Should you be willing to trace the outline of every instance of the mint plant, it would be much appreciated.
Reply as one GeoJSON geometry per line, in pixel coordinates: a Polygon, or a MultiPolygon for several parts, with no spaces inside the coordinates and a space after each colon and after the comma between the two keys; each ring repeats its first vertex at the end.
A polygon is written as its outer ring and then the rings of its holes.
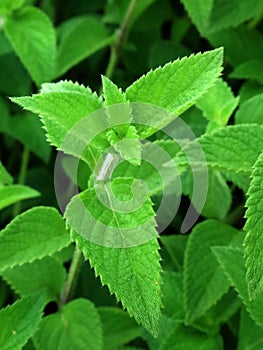
{"type": "Polygon", "coordinates": [[[199,1],[135,1],[81,2],[77,9],[71,0],[65,4],[49,1],[7,0],[0,3],[0,90],[2,95],[0,102],[1,159],[0,164],[0,248],[0,349],[65,349],[118,350],[131,349],[170,350],[187,349],[261,349],[263,336],[262,291],[263,285],[261,221],[263,127],[261,119],[262,87],[261,66],[263,41],[261,28],[262,2],[234,1],[227,5],[223,0],[199,1]]]}

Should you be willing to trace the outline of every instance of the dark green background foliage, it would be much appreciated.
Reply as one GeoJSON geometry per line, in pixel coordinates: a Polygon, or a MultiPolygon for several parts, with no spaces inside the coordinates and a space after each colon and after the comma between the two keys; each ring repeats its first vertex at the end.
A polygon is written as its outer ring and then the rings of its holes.
{"type": "MultiPolygon", "coordinates": [[[[139,350],[219,350],[223,349],[260,350],[263,346],[263,125],[263,0],[68,0],[0,0],[0,313],[0,350],[139,350]],[[74,225],[83,218],[78,206],[81,199],[94,216],[115,227],[138,226],[147,222],[140,234],[157,234],[155,216],[162,197],[162,184],[158,173],[139,156],[152,153],[150,146],[139,141],[146,138],[167,153],[178,170],[177,178],[167,178],[170,195],[176,197],[173,188],[180,178],[182,188],[181,202],[174,219],[161,235],[135,247],[121,248],[105,247],[83,238],[74,225]],[[119,200],[128,201],[133,178],[143,179],[150,189],[141,210],[124,215],[104,209],[96,196],[93,173],[99,156],[111,146],[124,160],[114,171],[110,185],[119,200]],[[81,156],[73,147],[63,146],[63,139],[74,125],[92,112],[117,103],[124,103],[123,124],[115,126],[116,114],[108,112],[107,130],[98,135],[81,156]],[[62,166],[66,175],[64,197],[73,197],[74,180],[82,192],[70,201],[64,216],[59,211],[54,188],[54,166],[58,148],[66,153],[62,166]],[[152,116],[155,128],[139,126],[134,122],[130,102],[150,103],[171,112],[165,120],[152,116]],[[178,115],[198,137],[183,148],[158,129],[167,126],[178,115]],[[191,199],[196,210],[200,215],[196,225],[182,234],[181,227],[191,199]],[[207,190],[194,181],[193,166],[202,177],[205,168],[209,174],[207,190]],[[193,195],[195,186],[207,192],[203,208],[193,195]],[[194,156],[197,145],[203,148],[205,160],[194,156]],[[77,166],[78,180],[73,179],[78,157],[82,158],[77,166]],[[118,143],[122,140],[129,141],[128,145],[118,143]],[[193,151],[193,158],[186,157],[193,151]]],[[[87,231],[96,235],[97,226],[88,222],[87,231]]],[[[76,143],[82,139],[81,131],[76,137],[76,143]]]]}

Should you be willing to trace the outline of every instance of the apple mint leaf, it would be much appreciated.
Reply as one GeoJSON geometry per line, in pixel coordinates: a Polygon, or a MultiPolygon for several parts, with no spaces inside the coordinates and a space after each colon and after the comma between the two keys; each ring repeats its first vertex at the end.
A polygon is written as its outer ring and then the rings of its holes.
{"type": "Polygon", "coordinates": [[[99,117],[95,118],[89,114],[103,107],[102,100],[94,93],[90,89],[76,83],[68,81],[62,81],[56,84],[52,83],[43,84],[40,93],[31,97],[23,97],[11,98],[11,100],[28,110],[40,115],[42,123],[43,123],[47,133],[47,138],[49,142],[60,150],[77,157],[82,157],[89,165],[93,169],[103,150],[109,146],[109,144],[104,134],[99,133],[107,128],[106,119],[101,121],[99,117]]]}
{"type": "Polygon", "coordinates": [[[61,310],[54,314],[49,315],[43,318],[33,339],[36,350],[60,350],[67,349],[90,350],[102,350],[102,332],[100,320],[98,313],[94,305],[89,300],[80,298],[65,305],[61,310]]]}
{"type": "Polygon", "coordinates": [[[78,247],[83,253],[86,259],[88,259],[91,265],[95,270],[96,275],[100,277],[102,285],[107,285],[111,293],[115,294],[117,301],[121,301],[123,307],[127,309],[130,315],[133,316],[138,323],[143,325],[152,335],[157,336],[161,305],[161,296],[160,289],[161,279],[160,275],[161,269],[160,265],[159,246],[156,238],[142,245],[126,248],[115,248],[107,247],[93,243],[85,239],[76,232],[72,232],[72,237],[76,242],[78,247]]]}
{"type": "Polygon", "coordinates": [[[98,18],[87,16],[80,16],[78,17],[74,17],[62,23],[58,29],[58,36],[59,40],[57,52],[57,57],[55,77],[60,76],[66,72],[72,67],[104,47],[112,43],[114,37],[109,35],[103,22],[98,18]]]}
{"type": "Polygon", "coordinates": [[[5,19],[4,27],[4,31],[15,51],[28,71],[30,75],[36,84],[39,85],[44,82],[52,79],[54,70],[56,50],[55,42],[56,40],[55,35],[55,31],[50,20],[46,14],[35,7],[30,6],[26,6],[14,12],[5,19]]]}
{"type": "Polygon", "coordinates": [[[175,161],[178,166],[194,165],[207,166],[212,168],[215,170],[219,170],[242,174],[248,176],[251,174],[251,169],[257,158],[263,148],[263,126],[254,124],[244,125],[228,126],[223,128],[217,129],[210,134],[206,134],[189,144],[175,157],[175,161]],[[202,160],[203,156],[200,152],[200,145],[206,157],[206,163],[202,160]]]}
{"type": "Polygon", "coordinates": [[[247,209],[245,216],[247,219],[244,229],[246,232],[246,237],[244,242],[245,250],[245,256],[247,272],[247,277],[249,297],[253,299],[263,291],[263,276],[262,278],[263,270],[262,264],[263,256],[263,241],[262,237],[263,233],[262,221],[263,207],[262,203],[263,189],[262,179],[263,175],[263,154],[261,153],[252,170],[252,180],[247,194],[248,198],[246,204],[247,209]]]}
{"type": "Polygon", "coordinates": [[[69,234],[66,230],[64,221],[63,219],[56,209],[49,207],[35,207],[19,215],[10,222],[0,233],[0,248],[1,252],[0,259],[0,270],[2,271],[8,268],[35,260],[51,254],[62,249],[70,244],[70,239],[69,234]]]}
{"type": "Polygon", "coordinates": [[[250,79],[256,81],[260,83],[263,81],[263,70],[260,59],[252,59],[250,60],[245,62],[240,64],[241,65],[236,66],[229,76],[230,78],[239,79],[250,79]]]}
{"type": "Polygon", "coordinates": [[[257,296],[253,301],[249,299],[247,283],[246,279],[246,275],[245,260],[243,256],[243,251],[242,247],[213,247],[212,250],[220,264],[221,267],[231,283],[235,288],[244,304],[251,317],[259,326],[263,327],[263,315],[262,311],[263,307],[263,295],[261,294],[257,296]]]}
{"type": "Polygon", "coordinates": [[[3,278],[11,287],[16,293],[22,296],[34,293],[38,290],[42,289],[46,289],[46,294],[47,301],[58,301],[65,281],[66,275],[66,271],[62,264],[56,259],[47,255],[46,257],[34,261],[30,263],[26,263],[22,265],[17,265],[11,268],[6,269],[0,273],[3,278]]]}
{"type": "Polygon", "coordinates": [[[0,346],[1,350],[20,350],[27,342],[29,338],[31,338],[37,329],[40,323],[44,308],[45,304],[45,294],[42,292],[37,292],[35,294],[23,297],[23,298],[18,300],[13,304],[8,306],[0,311],[0,346]]]}
{"type": "Polygon", "coordinates": [[[140,162],[141,144],[136,129],[133,125],[130,125],[132,121],[131,110],[130,104],[125,95],[114,83],[107,78],[103,76],[102,78],[103,90],[104,98],[106,106],[113,106],[107,109],[109,125],[112,129],[107,132],[107,139],[117,152],[121,155],[123,159],[127,160],[135,164],[139,164],[140,162]]]}
{"type": "Polygon", "coordinates": [[[126,93],[127,98],[132,102],[136,102],[147,103],[161,107],[173,113],[167,114],[165,120],[159,115],[152,116],[154,125],[157,129],[165,126],[193,105],[198,99],[202,97],[213,84],[221,73],[222,68],[223,50],[220,48],[214,50],[182,58],[151,71],[140,78],[127,88],[126,93]]]}
{"type": "Polygon", "coordinates": [[[235,123],[238,124],[252,123],[259,124],[263,124],[262,116],[263,100],[263,94],[261,93],[262,94],[257,94],[254,96],[245,101],[239,108],[235,115],[235,123]]]}
{"type": "Polygon", "coordinates": [[[234,96],[229,86],[222,79],[218,79],[215,83],[201,99],[197,101],[197,107],[202,110],[204,115],[210,122],[208,126],[208,130],[210,131],[217,127],[222,127],[226,125],[231,115],[238,104],[239,98],[234,96]]]}
{"type": "Polygon", "coordinates": [[[119,308],[113,307],[98,307],[97,310],[100,316],[103,332],[103,350],[116,349],[120,346],[130,342],[132,340],[141,336],[142,332],[142,328],[130,317],[128,313],[124,311],[119,308]]]}
{"type": "Polygon", "coordinates": [[[33,189],[27,186],[16,184],[17,185],[1,186],[0,187],[0,210],[10,205],[22,200],[38,197],[40,193],[33,189]]]}
{"type": "Polygon", "coordinates": [[[217,221],[211,220],[207,220],[194,228],[189,237],[185,253],[184,270],[184,290],[186,306],[186,317],[187,323],[191,323],[204,314],[206,310],[217,302],[227,291],[230,286],[228,279],[225,276],[211,250],[212,246],[229,245],[239,237],[239,231],[227,225],[217,221]],[[199,244],[201,240],[203,244],[199,244]]]}

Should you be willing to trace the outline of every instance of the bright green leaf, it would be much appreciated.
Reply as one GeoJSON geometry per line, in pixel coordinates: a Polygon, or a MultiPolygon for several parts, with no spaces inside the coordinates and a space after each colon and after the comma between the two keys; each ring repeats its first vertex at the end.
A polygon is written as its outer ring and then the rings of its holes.
{"type": "Polygon", "coordinates": [[[19,56],[22,62],[37,85],[50,80],[53,76],[55,60],[55,31],[47,15],[36,7],[27,6],[15,12],[6,19],[4,26],[4,31],[18,56],[19,56]]]}
{"type": "Polygon", "coordinates": [[[67,304],[58,312],[54,314],[46,316],[39,325],[39,328],[33,338],[35,346],[37,350],[63,350],[67,349],[86,350],[102,350],[102,332],[101,325],[98,313],[93,304],[88,299],[77,299],[67,304]]]}
{"type": "Polygon", "coordinates": [[[110,44],[114,38],[109,35],[102,21],[96,18],[88,16],[83,16],[81,17],[75,17],[71,18],[62,24],[58,30],[59,38],[59,42],[57,56],[57,64],[55,76],[60,76],[74,66],[97,51],[110,44]]]}
{"type": "Polygon", "coordinates": [[[56,209],[49,207],[35,207],[21,214],[11,221],[0,233],[0,248],[1,252],[0,259],[0,270],[4,270],[11,267],[35,260],[51,254],[69,245],[70,241],[69,233],[66,231],[64,221],[56,209]]]}
{"type": "Polygon", "coordinates": [[[209,90],[197,103],[197,107],[201,109],[205,117],[210,121],[210,125],[208,127],[209,131],[215,127],[225,126],[227,123],[232,113],[237,106],[240,98],[234,96],[229,86],[220,78],[209,90]]]}
{"type": "Polygon", "coordinates": [[[13,304],[0,311],[0,346],[1,350],[20,350],[26,343],[30,337],[34,334],[38,327],[41,320],[42,315],[45,304],[45,296],[43,292],[39,293],[39,292],[32,295],[26,296],[21,299],[17,301],[13,304]]]}
{"type": "Polygon", "coordinates": [[[0,184],[9,185],[11,185],[13,183],[13,179],[11,175],[8,173],[6,169],[1,162],[0,160],[0,184]]]}
{"type": "Polygon", "coordinates": [[[217,302],[227,291],[230,286],[230,284],[220,267],[211,250],[211,247],[215,246],[232,244],[239,236],[239,231],[225,224],[212,220],[208,220],[194,227],[189,237],[185,253],[184,272],[184,287],[186,306],[186,318],[188,323],[192,322],[196,319],[203,315],[206,310],[217,302]]]}
{"type": "Polygon", "coordinates": [[[25,1],[26,0],[1,0],[0,8],[5,8],[11,10],[15,10],[22,6],[25,1]]]}
{"type": "Polygon", "coordinates": [[[263,152],[261,154],[253,167],[252,176],[252,180],[247,194],[248,198],[246,204],[247,209],[245,216],[247,219],[244,229],[246,232],[246,237],[244,242],[245,250],[245,256],[247,272],[248,289],[250,298],[254,299],[259,294],[263,292],[263,268],[262,264],[263,258],[263,221],[263,203],[262,205],[263,189],[262,177],[263,175],[263,152]]]}
{"type": "MultiPolygon", "coordinates": [[[[155,115],[151,125],[157,128],[164,127],[176,117],[192,106],[198,99],[202,97],[215,81],[222,71],[221,64],[222,66],[223,50],[220,48],[215,50],[183,58],[167,64],[163,67],[160,67],[142,77],[127,88],[126,93],[127,98],[132,102],[140,102],[160,106],[173,113],[166,116],[165,120],[163,120],[163,115],[155,115]]],[[[147,126],[147,119],[145,123],[147,126]]]]}
{"type": "Polygon", "coordinates": [[[12,268],[8,268],[1,272],[1,275],[11,286],[14,291],[22,296],[29,294],[41,289],[45,289],[47,294],[47,300],[50,301],[54,300],[58,300],[65,280],[66,275],[66,271],[62,264],[54,258],[47,256],[47,257],[28,263],[21,265],[17,265],[12,268]]]}
{"type": "Polygon", "coordinates": [[[21,185],[15,184],[17,185],[4,186],[0,186],[0,210],[6,207],[19,201],[27,199],[36,197],[40,195],[37,191],[27,186],[21,185]]]}
{"type": "Polygon", "coordinates": [[[253,300],[249,300],[248,290],[247,286],[246,277],[245,261],[243,255],[243,248],[225,247],[213,247],[212,250],[220,264],[220,265],[232,284],[233,284],[251,317],[255,321],[257,325],[263,327],[263,294],[259,295],[253,300]]]}

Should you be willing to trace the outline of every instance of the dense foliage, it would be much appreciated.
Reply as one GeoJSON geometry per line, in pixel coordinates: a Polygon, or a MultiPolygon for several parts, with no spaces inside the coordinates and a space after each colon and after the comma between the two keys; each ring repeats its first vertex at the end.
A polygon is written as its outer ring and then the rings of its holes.
{"type": "Polygon", "coordinates": [[[0,350],[135,350],[141,349],[160,350],[263,349],[263,344],[263,31],[263,0],[164,0],[100,0],[96,1],[28,0],[1,0],[0,5],[0,211],[0,350]]]}

